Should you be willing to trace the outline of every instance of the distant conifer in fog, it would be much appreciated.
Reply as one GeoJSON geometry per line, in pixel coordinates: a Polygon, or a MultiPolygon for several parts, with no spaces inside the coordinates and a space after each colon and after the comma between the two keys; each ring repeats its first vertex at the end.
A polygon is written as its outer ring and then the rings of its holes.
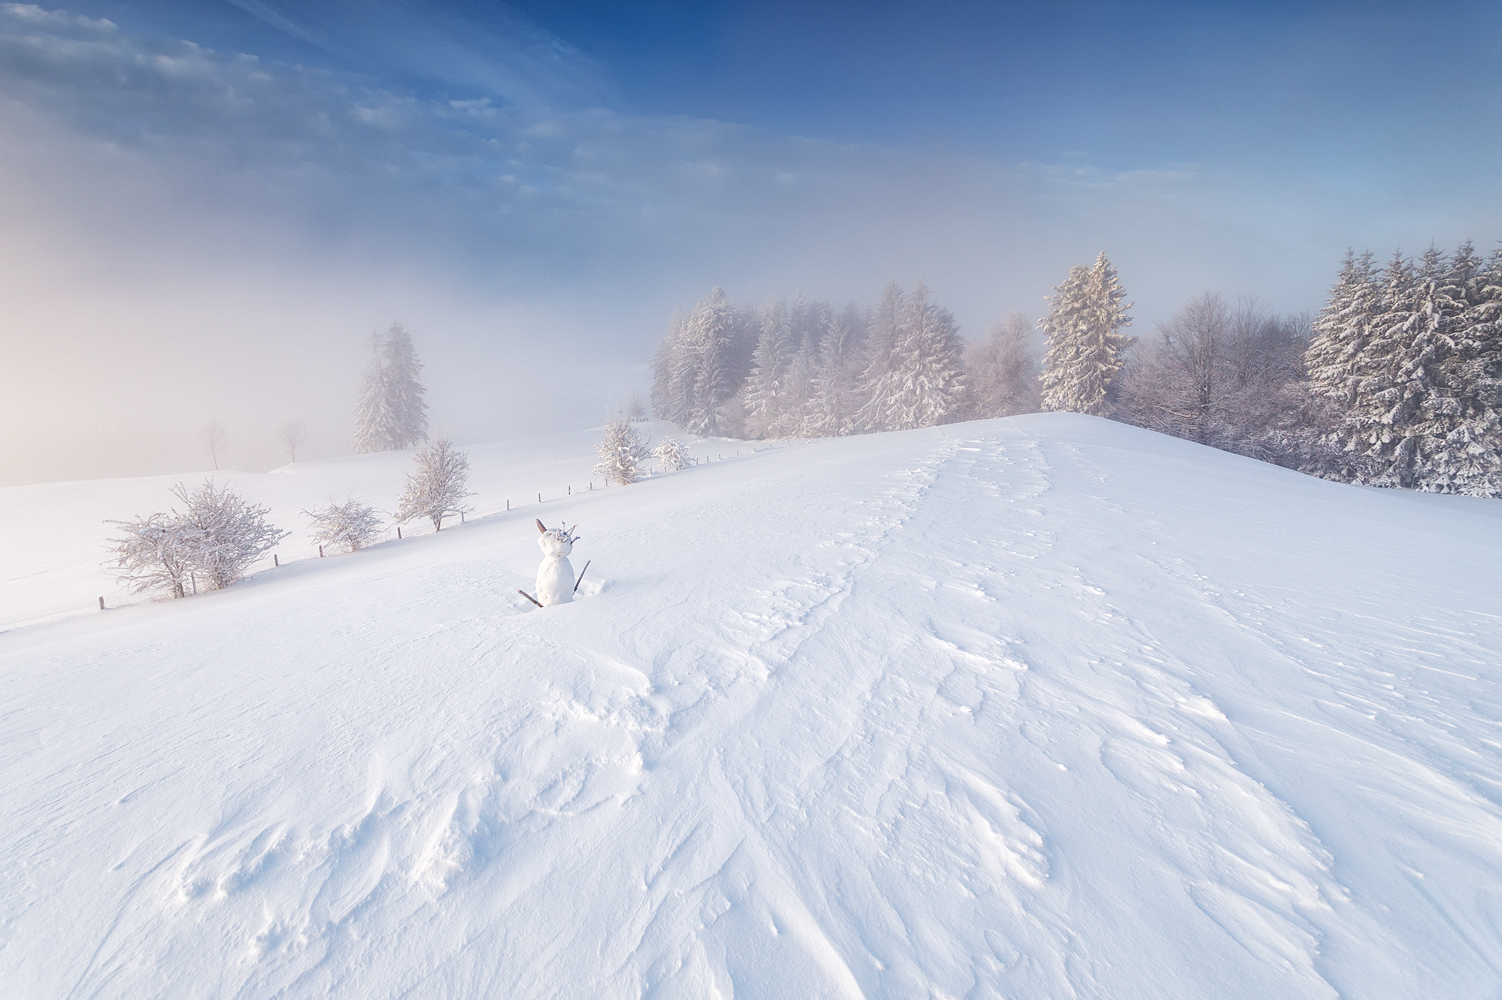
{"type": "Polygon", "coordinates": [[[372,356],[363,374],[356,410],[355,449],[357,453],[407,449],[428,439],[425,390],[419,378],[422,367],[409,334],[400,324],[393,324],[383,339],[372,338],[372,356]]]}

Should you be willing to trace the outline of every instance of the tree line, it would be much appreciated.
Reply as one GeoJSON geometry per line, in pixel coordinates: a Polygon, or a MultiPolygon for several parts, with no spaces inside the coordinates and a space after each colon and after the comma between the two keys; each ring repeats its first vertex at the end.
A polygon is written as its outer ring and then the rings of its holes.
{"type": "Polygon", "coordinates": [[[1074,267],[1050,297],[1048,313],[1036,324],[1047,345],[1041,357],[1033,350],[1027,317],[1014,313],[979,342],[963,345],[952,317],[921,282],[909,293],[890,281],[876,306],[836,311],[823,301],[774,301],[760,308],[737,304],[716,288],[688,314],[676,312],[653,360],[652,410],[690,433],[754,438],[830,436],[917,427],[1045,410],[1082,412],[1121,420],[1329,479],[1485,496],[1502,496],[1502,249],[1483,262],[1468,242],[1450,256],[1432,248],[1415,261],[1398,254],[1379,271],[1370,253],[1349,254],[1319,316],[1275,316],[1246,300],[1232,306],[1212,292],[1189,301],[1147,339],[1128,336],[1130,302],[1108,257],[1074,267]]]}
{"type": "Polygon", "coordinates": [[[689,313],[676,313],[653,360],[653,413],[690,433],[751,438],[832,436],[927,426],[971,417],[1010,415],[1034,407],[1037,360],[1028,348],[1026,323],[1014,320],[997,328],[986,342],[971,350],[968,367],[973,377],[968,384],[966,351],[951,313],[933,300],[923,281],[907,292],[894,281],[887,284],[878,303],[867,310],[851,305],[838,312],[825,301],[775,300],[763,306],[738,305],[717,287],[689,313]]]}

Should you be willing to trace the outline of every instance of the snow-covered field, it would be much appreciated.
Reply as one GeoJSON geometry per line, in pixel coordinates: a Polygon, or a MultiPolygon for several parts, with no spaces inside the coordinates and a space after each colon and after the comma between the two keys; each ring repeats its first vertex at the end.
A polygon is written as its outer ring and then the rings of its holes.
{"type": "MultiPolygon", "coordinates": [[[[728,460],[560,500],[588,480],[593,432],[470,448],[481,513],[528,497],[516,510],[338,558],[310,559],[304,528],[282,546],[283,562],[226,591],[57,618],[0,633],[0,993],[7,997],[827,997],[1394,998],[1502,996],[1502,503],[1340,486],[1104,420],[1056,413],[732,454],[734,443],[696,446],[728,460]],[[582,525],[573,566],[593,560],[577,603],[537,610],[515,592],[533,581],[537,517],[582,525]]],[[[101,580],[101,520],[159,510],[172,478],[0,489],[0,626],[118,598],[101,580]]],[[[299,508],[352,493],[389,508],[409,459],[394,454],[300,465],[288,473],[229,477],[292,528],[299,508]]]]}

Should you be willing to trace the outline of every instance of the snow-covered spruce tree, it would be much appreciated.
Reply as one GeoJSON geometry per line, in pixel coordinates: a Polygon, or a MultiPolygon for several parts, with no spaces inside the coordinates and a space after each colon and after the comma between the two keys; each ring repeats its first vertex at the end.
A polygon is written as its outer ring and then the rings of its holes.
{"type": "Polygon", "coordinates": [[[1408,280],[1393,279],[1389,308],[1372,341],[1370,352],[1383,366],[1363,387],[1369,404],[1357,414],[1368,419],[1353,442],[1376,466],[1373,482],[1439,492],[1462,492],[1489,496],[1502,494],[1502,430],[1485,374],[1488,335],[1481,263],[1468,243],[1450,260],[1431,246],[1416,267],[1408,266],[1408,280]]]}
{"type": "Polygon", "coordinates": [[[604,435],[598,447],[600,461],[592,471],[605,477],[606,481],[624,485],[638,481],[653,454],[626,417],[618,416],[606,422],[604,435]]]}
{"type": "Polygon", "coordinates": [[[417,471],[408,475],[404,492],[398,499],[398,509],[394,515],[400,524],[422,517],[432,520],[436,532],[440,530],[444,517],[468,512],[473,508],[461,502],[473,493],[466,491],[469,468],[467,456],[454,448],[449,438],[440,438],[431,444],[418,449],[414,455],[417,471]]]}
{"type": "Polygon", "coordinates": [[[672,438],[667,438],[651,452],[665,471],[677,471],[688,467],[688,457],[686,449],[681,443],[672,438]]]}
{"type": "Polygon", "coordinates": [[[968,394],[967,412],[974,418],[989,418],[1036,412],[1039,405],[1039,357],[1029,342],[1031,327],[1023,313],[1011,313],[1004,322],[993,327],[985,340],[971,344],[966,350],[964,365],[968,394]]]}
{"type": "Polygon", "coordinates": [[[1423,490],[1502,497],[1502,331],[1498,327],[1502,308],[1502,275],[1496,270],[1502,255],[1494,254],[1490,266],[1484,265],[1467,241],[1455,253],[1441,288],[1440,305],[1447,305],[1448,316],[1440,325],[1444,334],[1416,352],[1414,367],[1424,366],[1429,388],[1419,406],[1415,426],[1423,490]]]}
{"type": "Polygon", "coordinates": [[[1411,411],[1411,387],[1404,385],[1402,374],[1408,363],[1408,346],[1417,340],[1426,315],[1424,281],[1410,260],[1395,252],[1379,278],[1380,298],[1377,312],[1369,326],[1368,335],[1355,360],[1352,390],[1337,433],[1344,448],[1357,462],[1357,481],[1384,486],[1412,485],[1413,442],[1407,441],[1411,411]]]}
{"type": "Polygon", "coordinates": [[[227,587],[241,578],[248,567],[269,552],[287,533],[265,521],[269,508],[249,503],[227,485],[217,486],[211,479],[190,493],[181,482],[171,490],[183,505],[181,512],[174,509],[170,517],[180,528],[184,543],[188,546],[190,566],[199,583],[213,589],[227,587]]]}
{"type": "Polygon", "coordinates": [[[771,436],[786,438],[817,436],[811,417],[813,410],[815,361],[814,356],[815,340],[805,339],[795,352],[787,370],[786,389],[781,402],[780,412],[770,427],[771,436]]]}
{"type": "Polygon", "coordinates": [[[887,421],[893,405],[888,396],[895,384],[890,375],[897,344],[906,337],[907,306],[905,296],[896,280],[889,280],[876,307],[872,311],[868,321],[864,355],[865,364],[861,374],[858,395],[859,406],[853,418],[856,429],[865,432],[895,429],[887,421]]]}
{"type": "Polygon", "coordinates": [[[1132,304],[1123,304],[1126,295],[1109,260],[1101,253],[1092,267],[1075,266],[1050,300],[1050,311],[1039,323],[1047,338],[1042,377],[1042,406],[1047,410],[1078,412],[1106,416],[1112,411],[1111,387],[1124,364],[1124,354],[1133,339],[1119,331],[1131,323],[1126,311],[1132,304]]]}
{"type": "Polygon", "coordinates": [[[738,386],[731,364],[732,336],[735,323],[734,307],[721,289],[715,288],[696,308],[685,325],[684,340],[688,353],[686,361],[691,373],[691,388],[685,429],[696,435],[719,435],[723,428],[722,406],[734,393],[738,386]]]}
{"type": "Polygon", "coordinates": [[[371,333],[371,357],[362,375],[355,415],[354,449],[359,455],[395,449],[394,418],[389,406],[385,370],[380,354],[378,335],[371,333]]]}
{"type": "Polygon", "coordinates": [[[910,297],[901,298],[894,334],[879,375],[869,386],[869,397],[862,413],[864,425],[875,431],[933,426],[960,415],[964,394],[960,356],[961,346],[954,322],[948,310],[929,302],[927,286],[920,280],[910,297]]]}
{"type": "Polygon", "coordinates": [[[776,426],[782,423],[788,400],[789,379],[794,353],[791,321],[787,304],[776,299],[762,310],[758,340],[753,356],[753,367],[744,387],[744,428],[749,437],[762,438],[770,436],[776,426]]]}
{"type": "Polygon", "coordinates": [[[388,331],[383,349],[385,394],[391,417],[393,447],[398,450],[413,447],[428,440],[425,389],[419,380],[422,364],[418,359],[410,336],[401,324],[395,322],[388,331]]]}
{"type": "Polygon", "coordinates": [[[164,589],[174,598],[183,597],[192,566],[192,541],[186,528],[173,517],[161,512],[129,520],[117,520],[105,522],[117,526],[121,532],[110,541],[110,550],[115,558],[115,571],[120,578],[129,583],[135,593],[158,588],[164,589]]]}
{"type": "Polygon", "coordinates": [[[864,356],[866,321],[860,311],[852,304],[840,314],[831,318],[829,327],[821,341],[812,387],[813,397],[810,405],[809,432],[811,436],[840,436],[852,433],[855,428],[855,415],[859,408],[861,377],[864,356]]]}
{"type": "Polygon", "coordinates": [[[400,324],[393,324],[383,339],[373,334],[371,341],[372,356],[363,374],[356,408],[355,451],[360,454],[409,448],[428,439],[425,390],[418,378],[423,365],[417,358],[410,336],[400,324]]]}
{"type": "Polygon", "coordinates": [[[353,552],[365,547],[377,539],[381,530],[380,518],[372,506],[350,498],[344,504],[337,504],[331,500],[326,507],[313,511],[303,509],[302,513],[312,519],[313,541],[318,546],[342,546],[353,552]]]}
{"type": "Polygon", "coordinates": [[[749,368],[750,350],[744,343],[749,336],[754,344],[755,326],[738,312],[722,290],[716,287],[686,318],[677,313],[653,360],[652,406],[657,415],[694,434],[721,434],[726,428],[726,405],[741,387],[749,368]]]}
{"type": "Polygon", "coordinates": [[[1304,357],[1311,392],[1332,402],[1343,409],[1351,405],[1360,379],[1359,371],[1373,322],[1380,313],[1381,295],[1375,281],[1373,258],[1370,251],[1359,256],[1348,250],[1335,285],[1331,290],[1327,303],[1313,323],[1313,336],[1304,357]]]}
{"type": "Polygon", "coordinates": [[[691,378],[692,367],[685,363],[686,346],[683,340],[688,318],[679,310],[675,309],[669,322],[668,328],[652,360],[653,382],[650,399],[653,413],[660,419],[669,421],[680,427],[685,426],[687,422],[692,391],[691,378]]]}

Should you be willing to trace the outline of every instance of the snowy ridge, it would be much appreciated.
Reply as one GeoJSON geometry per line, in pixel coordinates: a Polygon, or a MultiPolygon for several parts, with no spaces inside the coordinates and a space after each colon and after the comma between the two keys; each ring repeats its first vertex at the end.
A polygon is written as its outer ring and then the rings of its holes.
{"type": "Polygon", "coordinates": [[[17,996],[1163,997],[1402,997],[1486,994],[1502,983],[1502,897],[1491,887],[1502,859],[1499,577],[1502,513],[1491,501],[1344,487],[1096,418],[1054,414],[829,441],[709,465],[564,502],[593,564],[577,602],[537,611],[514,594],[537,564],[532,511],[255,578],[225,592],[20,630],[1,636],[0,781],[7,790],[0,846],[0,977],[17,996]]]}

